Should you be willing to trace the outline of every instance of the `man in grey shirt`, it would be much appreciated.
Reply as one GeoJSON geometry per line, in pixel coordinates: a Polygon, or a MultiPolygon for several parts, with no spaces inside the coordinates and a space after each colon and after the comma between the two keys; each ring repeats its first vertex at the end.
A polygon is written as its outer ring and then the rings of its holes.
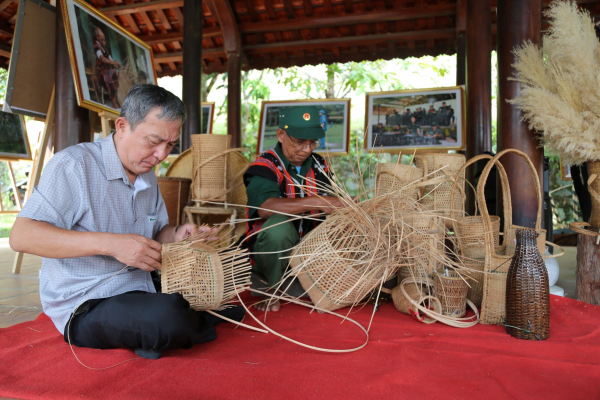
{"type": "MultiPolygon", "coordinates": [[[[169,225],[166,209],[152,168],[160,164],[179,140],[180,129],[186,117],[184,105],[175,95],[159,87],[151,85],[137,85],[132,87],[123,103],[120,116],[115,122],[116,133],[97,143],[82,143],[59,152],[49,162],[38,185],[17,218],[11,232],[10,245],[16,251],[43,256],[40,278],[40,293],[43,309],[67,341],[78,346],[98,348],[133,348],[139,356],[155,359],[161,357],[162,351],[180,347],[191,348],[194,344],[216,339],[214,326],[219,320],[209,314],[194,311],[180,294],[157,294],[150,272],[161,269],[161,243],[180,241],[198,228],[190,223],[175,227],[169,225]]],[[[227,311],[229,317],[240,321],[243,313],[239,308],[227,311]]]]}

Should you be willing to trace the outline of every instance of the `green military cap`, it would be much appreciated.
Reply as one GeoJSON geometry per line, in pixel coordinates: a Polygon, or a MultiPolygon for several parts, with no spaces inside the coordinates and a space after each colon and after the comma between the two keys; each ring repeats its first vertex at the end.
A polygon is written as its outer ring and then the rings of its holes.
{"type": "Polygon", "coordinates": [[[314,106],[294,106],[279,109],[279,128],[284,130],[292,137],[303,140],[307,139],[311,140],[316,139],[320,139],[324,137],[325,133],[320,123],[318,109],[314,106]]]}

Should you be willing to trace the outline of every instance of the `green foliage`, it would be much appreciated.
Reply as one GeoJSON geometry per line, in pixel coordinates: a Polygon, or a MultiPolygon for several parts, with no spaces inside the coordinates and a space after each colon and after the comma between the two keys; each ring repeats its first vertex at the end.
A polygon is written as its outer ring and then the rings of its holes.
{"type": "Polygon", "coordinates": [[[553,214],[553,226],[555,230],[568,228],[569,223],[583,219],[577,212],[578,206],[577,199],[574,195],[574,188],[571,181],[562,181],[560,160],[558,156],[550,156],[550,163],[549,185],[553,214]]]}
{"type": "Polygon", "coordinates": [[[0,215],[0,238],[5,238],[9,236],[12,227],[16,218],[16,214],[7,214],[3,215],[0,215]]]}

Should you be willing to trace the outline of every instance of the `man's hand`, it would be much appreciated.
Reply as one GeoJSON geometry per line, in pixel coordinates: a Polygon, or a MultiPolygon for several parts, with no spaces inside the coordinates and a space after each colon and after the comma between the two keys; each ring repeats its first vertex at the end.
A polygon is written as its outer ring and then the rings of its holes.
{"type": "Polygon", "coordinates": [[[192,223],[185,223],[187,224],[180,225],[175,233],[175,242],[181,241],[190,235],[194,234],[197,230],[198,229],[197,225],[196,225],[192,223]]]}
{"type": "Polygon", "coordinates": [[[337,197],[330,196],[320,197],[321,203],[319,209],[323,212],[327,214],[331,214],[338,209],[344,208],[348,205],[337,197]]]}
{"type": "Polygon", "coordinates": [[[162,247],[160,243],[137,234],[115,234],[111,254],[114,258],[128,266],[135,267],[147,271],[161,270],[161,253],[162,247]]]}

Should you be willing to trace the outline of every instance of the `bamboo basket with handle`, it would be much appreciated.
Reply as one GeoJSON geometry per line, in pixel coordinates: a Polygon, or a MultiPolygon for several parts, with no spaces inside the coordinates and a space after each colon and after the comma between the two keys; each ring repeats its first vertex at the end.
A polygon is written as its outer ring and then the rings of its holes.
{"type": "Polygon", "coordinates": [[[537,242],[541,254],[545,253],[545,230],[541,228],[541,224],[543,205],[540,184],[537,172],[528,156],[524,153],[515,149],[508,149],[499,153],[489,161],[483,171],[477,186],[477,201],[479,202],[484,229],[485,260],[483,273],[484,277],[484,286],[481,309],[480,323],[487,324],[501,324],[505,317],[505,303],[507,274],[515,251],[516,229],[532,229],[512,224],[512,209],[510,188],[508,178],[504,170],[497,161],[507,153],[516,154],[526,162],[532,175],[538,206],[534,229],[539,234],[537,242]],[[502,245],[496,249],[494,239],[492,223],[485,200],[484,189],[491,169],[497,163],[502,190],[504,218],[504,239],[502,245]]]}

